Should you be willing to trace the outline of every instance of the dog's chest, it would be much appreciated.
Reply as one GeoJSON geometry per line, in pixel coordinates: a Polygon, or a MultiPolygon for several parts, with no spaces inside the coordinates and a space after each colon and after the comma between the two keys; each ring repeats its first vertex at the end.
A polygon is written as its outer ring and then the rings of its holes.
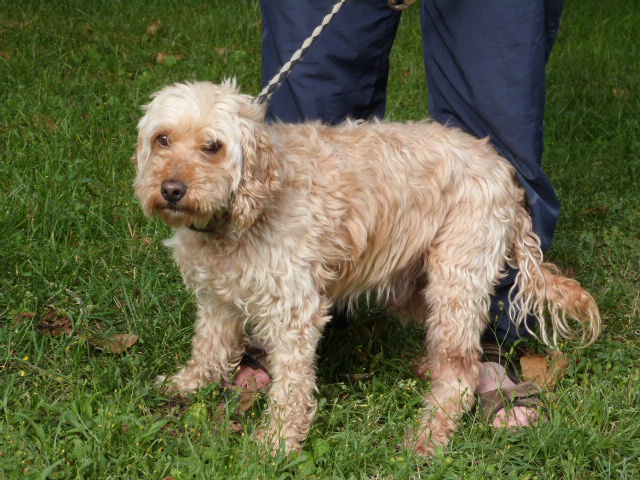
{"type": "Polygon", "coordinates": [[[241,310],[243,314],[251,316],[258,315],[262,307],[285,297],[292,301],[305,290],[313,289],[308,272],[308,264],[291,262],[292,253],[281,244],[277,246],[256,243],[249,245],[238,244],[234,245],[215,241],[205,241],[190,232],[185,233],[177,232],[175,236],[165,243],[173,250],[175,260],[179,267],[185,283],[199,298],[207,302],[212,300],[241,310]]]}

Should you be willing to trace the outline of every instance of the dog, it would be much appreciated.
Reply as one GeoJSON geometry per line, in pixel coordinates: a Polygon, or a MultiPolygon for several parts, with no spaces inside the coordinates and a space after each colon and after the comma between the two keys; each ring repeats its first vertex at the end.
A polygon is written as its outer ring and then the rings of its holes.
{"type": "Polygon", "coordinates": [[[190,361],[171,377],[171,392],[190,392],[211,382],[228,382],[251,337],[266,346],[272,382],[263,426],[257,436],[276,453],[284,440],[285,451],[300,451],[316,412],[316,350],[333,305],[339,302],[353,303],[361,295],[374,295],[378,302],[387,302],[426,328],[426,365],[431,377],[419,428],[406,433],[405,445],[423,456],[449,441],[463,413],[473,407],[480,366],[480,336],[488,323],[489,297],[508,265],[518,268],[510,315],[521,325],[529,313],[539,318],[539,333],[546,344],[572,333],[574,323],[579,324],[584,344],[594,341],[600,331],[600,317],[595,300],[574,280],[561,276],[553,264],[543,263],[539,237],[534,233],[523,190],[518,184],[514,168],[485,140],[431,121],[404,123],[347,121],[337,127],[315,122],[296,124],[264,123],[265,106],[239,91],[232,79],[217,85],[206,82],[174,84],[155,93],[138,125],[134,188],[146,217],[158,216],[176,231],[165,243],[172,251],[187,287],[195,293],[197,318],[190,361]]]}

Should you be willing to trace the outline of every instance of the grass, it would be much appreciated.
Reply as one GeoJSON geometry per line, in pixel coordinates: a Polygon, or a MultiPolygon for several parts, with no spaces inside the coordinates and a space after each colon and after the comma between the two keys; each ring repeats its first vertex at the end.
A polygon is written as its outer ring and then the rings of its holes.
{"type": "MultiPolygon", "coordinates": [[[[487,478],[638,478],[640,474],[639,312],[640,308],[640,139],[640,11],[630,1],[567,0],[561,31],[548,70],[545,167],[563,202],[563,214],[549,258],[571,271],[597,298],[607,327],[597,344],[582,350],[564,347],[572,363],[567,376],[547,396],[551,418],[542,426],[517,432],[494,431],[467,416],[449,448],[426,462],[396,448],[409,425],[417,418],[421,393],[427,385],[411,376],[410,359],[419,349],[416,332],[390,321],[386,330],[369,339],[330,330],[320,350],[320,410],[302,455],[290,458],[261,459],[252,440],[264,404],[259,402],[241,418],[245,433],[228,433],[233,416],[216,413],[217,391],[208,387],[183,402],[168,399],[154,388],[154,376],[175,370],[188,357],[195,307],[160,240],[171,234],[167,226],[143,218],[132,191],[135,126],[149,94],[167,83],[188,79],[220,80],[234,75],[245,92],[260,92],[260,18],[257,2],[205,2],[198,0],[142,2],[70,0],[4,2],[0,19],[0,239],[0,479],[29,478],[487,478]],[[120,354],[97,348],[95,340],[117,333],[138,334],[140,341],[120,354]],[[72,334],[45,335],[35,328],[53,306],[55,322],[71,324],[72,334]],[[155,35],[146,29],[159,19],[162,28],[155,35]]],[[[393,57],[388,116],[397,120],[420,118],[426,113],[426,93],[416,7],[405,15],[393,57]]]]}

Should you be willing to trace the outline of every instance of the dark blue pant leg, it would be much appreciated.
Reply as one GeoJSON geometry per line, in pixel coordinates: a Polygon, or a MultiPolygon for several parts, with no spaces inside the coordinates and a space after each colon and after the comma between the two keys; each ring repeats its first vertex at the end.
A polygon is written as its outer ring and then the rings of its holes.
{"type": "MultiPolygon", "coordinates": [[[[535,230],[541,238],[544,250],[551,242],[559,213],[559,202],[553,188],[541,168],[543,141],[543,122],[545,99],[545,65],[558,29],[563,0],[429,0],[421,2],[421,14],[429,97],[430,114],[435,120],[457,126],[478,137],[489,137],[500,153],[516,167],[520,181],[526,192],[535,230]]],[[[520,336],[503,310],[508,307],[508,292],[513,284],[514,271],[498,287],[492,300],[491,315],[497,340],[515,341],[520,336]]]]}
{"type": "MultiPolygon", "coordinates": [[[[306,120],[321,120],[327,123],[339,123],[348,117],[365,119],[373,116],[383,118],[386,106],[386,91],[389,67],[389,54],[395,38],[400,18],[400,14],[389,9],[386,0],[349,0],[337,14],[297,65],[283,85],[274,93],[268,106],[267,121],[296,122],[306,120]]],[[[262,76],[263,84],[268,83],[331,9],[335,0],[260,0],[263,28],[262,76]]]]}

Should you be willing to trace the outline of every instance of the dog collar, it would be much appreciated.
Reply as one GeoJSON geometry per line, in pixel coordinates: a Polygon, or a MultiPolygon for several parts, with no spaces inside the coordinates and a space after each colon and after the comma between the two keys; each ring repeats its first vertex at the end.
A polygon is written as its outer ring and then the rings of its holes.
{"type": "Polygon", "coordinates": [[[187,226],[190,230],[201,233],[205,233],[217,235],[221,233],[224,226],[227,222],[230,215],[229,210],[224,212],[213,216],[206,226],[201,228],[196,226],[192,224],[187,226]]]}

